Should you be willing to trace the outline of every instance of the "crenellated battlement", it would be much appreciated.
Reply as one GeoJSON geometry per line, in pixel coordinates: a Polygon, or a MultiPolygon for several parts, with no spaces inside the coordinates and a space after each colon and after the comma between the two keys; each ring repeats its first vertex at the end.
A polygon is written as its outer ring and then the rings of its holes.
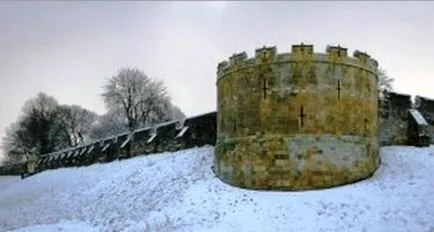
{"type": "Polygon", "coordinates": [[[291,47],[291,52],[279,54],[276,47],[264,47],[256,49],[253,57],[249,58],[246,52],[236,54],[219,64],[217,73],[217,139],[215,155],[215,172],[220,179],[233,185],[252,189],[300,190],[328,187],[348,183],[371,176],[379,164],[378,141],[378,91],[377,71],[378,63],[366,53],[356,50],[352,56],[348,56],[348,49],[340,46],[327,46],[324,53],[315,53],[313,45],[300,43],[291,47]]]}
{"type": "Polygon", "coordinates": [[[239,65],[243,65],[247,59],[247,54],[246,52],[242,52],[242,53],[235,54],[229,58],[229,65],[234,66],[239,65]]]}
{"type": "Polygon", "coordinates": [[[337,46],[327,46],[326,50],[326,54],[327,52],[329,58],[334,59],[343,59],[347,57],[348,57],[348,55],[347,48],[340,47],[339,45],[337,46]]]}
{"type": "Polygon", "coordinates": [[[357,58],[360,62],[361,64],[375,66],[373,67],[378,68],[378,62],[374,59],[371,58],[366,52],[362,52],[358,50],[356,50],[353,54],[353,56],[357,58]]]}
{"type": "Polygon", "coordinates": [[[312,56],[314,51],[313,45],[306,45],[302,43],[299,45],[292,45],[292,47],[291,51],[293,55],[298,56],[312,56]]]}
{"type": "Polygon", "coordinates": [[[302,44],[292,45],[290,53],[278,53],[276,46],[268,47],[264,46],[255,50],[254,57],[249,58],[246,52],[237,53],[229,57],[229,61],[223,61],[218,64],[217,73],[218,78],[226,75],[226,74],[236,70],[246,68],[257,65],[269,64],[286,62],[289,63],[294,63],[303,61],[307,61],[319,63],[339,63],[340,65],[355,66],[361,69],[363,69],[372,73],[377,73],[378,62],[365,52],[357,50],[354,51],[353,56],[348,56],[348,49],[340,46],[327,46],[324,53],[315,53],[313,45],[300,43],[302,44]]]}
{"type": "Polygon", "coordinates": [[[256,49],[255,52],[255,63],[257,64],[270,63],[276,61],[277,57],[277,49],[275,46],[271,47],[262,46],[264,47],[262,48],[256,49]]]}

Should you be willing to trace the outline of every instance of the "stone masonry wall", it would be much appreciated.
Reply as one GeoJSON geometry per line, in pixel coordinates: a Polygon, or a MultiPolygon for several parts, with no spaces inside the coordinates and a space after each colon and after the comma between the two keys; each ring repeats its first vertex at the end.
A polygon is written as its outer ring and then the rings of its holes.
{"type": "MultiPolygon", "coordinates": [[[[125,141],[121,138],[127,138],[126,133],[121,136],[117,136],[122,143],[114,143],[114,137],[104,139],[81,147],[64,150],[58,153],[65,156],[61,158],[57,158],[52,154],[43,158],[40,163],[40,170],[63,167],[90,165],[97,162],[108,162],[114,159],[120,158],[126,153],[125,149],[121,150],[121,153],[116,155],[116,149],[107,150],[107,152],[101,152],[105,144],[110,143],[121,145],[125,141]],[[110,150],[115,155],[108,156],[110,150]],[[86,150],[81,155],[82,150],[86,150]]],[[[380,101],[380,137],[381,145],[402,145],[406,143],[406,139],[407,121],[402,112],[409,109],[411,104],[409,95],[394,93],[389,93],[386,101],[380,101]],[[390,101],[395,102],[390,105],[390,101]]],[[[206,133],[216,131],[216,125],[215,120],[216,116],[216,112],[212,112],[207,116],[198,116],[186,119],[184,122],[184,126],[193,124],[192,130],[186,130],[180,139],[174,139],[167,148],[167,151],[172,151],[180,149],[185,149],[206,144],[214,145],[215,136],[206,133]],[[197,138],[203,137],[200,141],[197,138]],[[200,136],[200,134],[205,134],[205,136],[200,136]],[[199,136],[195,135],[200,132],[199,136]],[[201,123],[194,123],[201,121],[201,123]]],[[[155,142],[146,143],[150,137],[149,134],[152,128],[144,128],[139,130],[135,133],[134,142],[133,157],[137,154],[147,154],[158,151],[154,149],[155,142]]],[[[427,98],[416,96],[416,109],[420,110],[430,124],[431,143],[433,144],[434,130],[433,122],[429,115],[433,115],[433,109],[426,106],[432,105],[432,101],[427,98]]],[[[0,175],[20,175],[24,170],[24,163],[16,163],[18,164],[0,166],[0,175]]],[[[171,122],[170,124],[181,126],[181,122],[171,122]]],[[[169,141],[173,139],[173,137],[169,137],[169,141]]]]}
{"type": "Polygon", "coordinates": [[[385,95],[380,104],[380,109],[379,107],[380,115],[380,145],[403,145],[407,144],[407,130],[408,122],[407,120],[408,110],[412,107],[411,96],[409,95],[390,92],[385,95]]]}
{"type": "Polygon", "coordinates": [[[428,132],[431,138],[431,144],[434,144],[434,100],[424,97],[420,96],[416,96],[415,99],[415,107],[424,117],[428,123],[429,124],[428,128],[428,132]]]}
{"type": "Polygon", "coordinates": [[[294,45],[291,53],[277,54],[275,47],[256,50],[255,57],[248,59],[245,52],[231,57],[229,61],[220,63],[218,69],[217,91],[218,95],[217,114],[217,140],[215,156],[216,175],[224,181],[237,186],[255,189],[271,189],[294,190],[327,187],[354,181],[371,175],[379,165],[378,124],[378,99],[376,69],[378,64],[366,54],[356,51],[353,57],[347,57],[347,49],[339,47],[328,47],[326,54],[314,53],[312,45],[294,45]]]}
{"type": "MultiPolygon", "coordinates": [[[[175,121],[159,124],[153,127],[142,128],[137,130],[132,134],[125,133],[106,138],[82,146],[70,148],[49,154],[41,155],[38,164],[38,172],[50,169],[54,169],[63,167],[82,166],[90,165],[97,162],[109,162],[118,159],[133,157],[137,155],[155,153],[169,151],[174,151],[207,145],[214,145],[216,140],[216,112],[209,113],[188,118],[180,121],[175,121]],[[127,156],[127,151],[129,145],[130,147],[130,156],[127,156]]],[[[0,167],[0,175],[18,175],[24,172],[24,162],[16,165],[0,167]]]]}
{"type": "MultiPolygon", "coordinates": [[[[124,158],[126,151],[125,149],[120,149],[120,153],[116,153],[116,148],[108,149],[104,152],[100,152],[108,142],[116,146],[121,146],[128,134],[123,134],[97,141],[82,147],[72,148],[56,153],[64,156],[55,156],[55,154],[44,156],[39,165],[40,171],[47,169],[63,167],[90,165],[97,162],[108,162],[115,159],[124,158]],[[117,143],[115,138],[119,138],[117,143]]],[[[381,145],[401,145],[406,144],[407,119],[403,112],[407,111],[411,106],[411,96],[392,92],[387,94],[385,100],[380,101],[380,137],[381,145]]],[[[160,141],[163,136],[168,136],[167,151],[174,151],[180,149],[185,149],[206,144],[215,145],[215,140],[216,124],[216,111],[211,113],[188,118],[185,121],[165,123],[172,126],[176,131],[181,132],[180,128],[189,127],[180,138],[173,136],[174,132],[164,135],[160,132],[160,141]]],[[[155,149],[156,141],[147,143],[152,128],[143,128],[136,131],[134,138],[132,154],[147,154],[158,151],[155,149]]],[[[415,107],[423,114],[430,125],[431,144],[434,144],[433,137],[434,137],[433,114],[434,113],[432,100],[420,96],[416,96],[415,107]]],[[[0,166],[0,175],[19,175],[24,172],[25,163],[16,163],[18,164],[0,166]]],[[[300,168],[301,161],[287,168],[296,170],[300,168]]],[[[282,164],[286,161],[276,161],[282,164]]]]}

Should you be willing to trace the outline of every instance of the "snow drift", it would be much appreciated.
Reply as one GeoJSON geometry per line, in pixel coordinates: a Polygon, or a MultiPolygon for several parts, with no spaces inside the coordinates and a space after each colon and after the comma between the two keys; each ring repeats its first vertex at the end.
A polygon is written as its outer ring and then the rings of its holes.
{"type": "Polygon", "coordinates": [[[140,157],[104,164],[96,164],[86,167],[49,170],[23,180],[7,177],[0,178],[0,231],[183,231],[356,231],[434,231],[434,183],[431,179],[434,175],[434,148],[392,147],[381,148],[382,164],[373,177],[354,184],[325,190],[298,192],[271,192],[246,190],[228,186],[215,177],[211,170],[214,148],[208,146],[200,148],[140,157]]]}

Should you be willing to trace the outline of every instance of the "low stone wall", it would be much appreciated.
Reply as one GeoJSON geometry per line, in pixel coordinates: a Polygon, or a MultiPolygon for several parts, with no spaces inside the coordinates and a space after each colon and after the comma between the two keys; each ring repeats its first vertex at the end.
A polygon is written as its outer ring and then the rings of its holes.
{"type": "MultiPolygon", "coordinates": [[[[214,145],[216,138],[216,112],[213,112],[205,114],[191,117],[181,121],[175,121],[159,124],[153,127],[149,127],[136,130],[131,134],[126,133],[120,134],[90,143],[82,146],[71,148],[40,156],[37,171],[40,172],[49,169],[77,166],[86,166],[98,162],[109,162],[118,159],[130,158],[138,155],[163,152],[168,151],[174,151],[207,145],[214,145]]],[[[19,175],[23,172],[25,163],[9,167],[0,167],[0,175],[19,175]]]]}

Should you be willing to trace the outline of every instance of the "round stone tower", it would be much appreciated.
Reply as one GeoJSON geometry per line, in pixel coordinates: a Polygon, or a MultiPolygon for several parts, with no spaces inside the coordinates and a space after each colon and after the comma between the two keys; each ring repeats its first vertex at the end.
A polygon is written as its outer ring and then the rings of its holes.
{"type": "Polygon", "coordinates": [[[326,53],[313,53],[313,45],[292,45],[292,53],[277,54],[276,47],[257,49],[254,58],[248,58],[245,52],[233,55],[230,59],[219,64],[217,74],[217,142],[215,148],[215,171],[220,180],[236,186],[253,189],[297,190],[323,188],[352,182],[371,176],[379,165],[378,115],[377,62],[365,53],[355,51],[353,57],[347,57],[347,48],[337,47],[327,47],[326,53]]]}

